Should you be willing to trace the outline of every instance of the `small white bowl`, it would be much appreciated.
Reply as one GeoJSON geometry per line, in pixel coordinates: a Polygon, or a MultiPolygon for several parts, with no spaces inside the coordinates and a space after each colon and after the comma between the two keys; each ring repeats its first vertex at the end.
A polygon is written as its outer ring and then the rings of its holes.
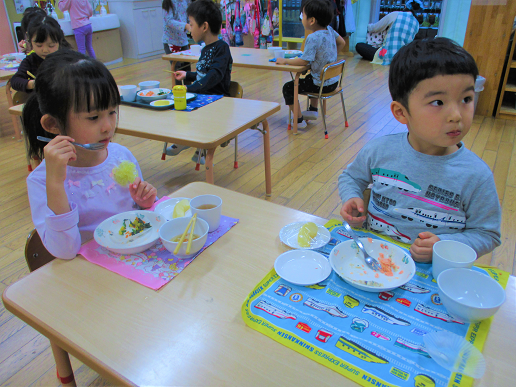
{"type": "Polygon", "coordinates": [[[477,322],[493,316],[505,301],[505,292],[501,285],[487,275],[471,269],[459,268],[452,268],[444,271],[438,276],[437,281],[441,301],[449,313],[465,322],[477,322]]]}
{"type": "Polygon", "coordinates": [[[270,46],[272,47],[268,47],[267,49],[270,56],[270,57],[274,57],[274,52],[280,50],[282,50],[282,47],[274,46],[270,46]]]}
{"type": "Polygon", "coordinates": [[[159,88],[160,82],[161,81],[144,81],[139,83],[139,86],[141,90],[157,88],[159,88]]]}
{"type": "Polygon", "coordinates": [[[148,89],[142,90],[137,93],[137,96],[142,100],[148,102],[156,101],[157,100],[166,99],[169,94],[171,93],[171,89],[161,88],[157,88],[153,89],[148,89]],[[152,96],[145,96],[150,92],[154,93],[153,94],[152,96]]]}
{"type": "Polygon", "coordinates": [[[187,242],[183,243],[177,255],[173,253],[179,242],[172,242],[171,239],[177,236],[181,236],[186,228],[192,217],[183,217],[178,218],[172,219],[160,227],[159,234],[160,238],[165,248],[177,257],[182,259],[194,256],[205,244],[207,239],[209,226],[207,222],[200,218],[197,218],[194,230],[194,234],[198,234],[199,238],[193,240],[191,246],[190,254],[186,255],[187,242]]]}
{"type": "Polygon", "coordinates": [[[276,59],[281,58],[285,58],[285,51],[283,50],[275,50],[274,52],[273,50],[274,56],[276,59]]]}

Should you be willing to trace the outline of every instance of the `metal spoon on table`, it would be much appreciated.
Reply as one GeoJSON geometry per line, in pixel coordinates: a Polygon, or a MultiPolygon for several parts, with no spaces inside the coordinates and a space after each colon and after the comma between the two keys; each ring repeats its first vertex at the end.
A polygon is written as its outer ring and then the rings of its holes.
{"type": "Polygon", "coordinates": [[[347,222],[343,221],[343,225],[344,227],[351,236],[359,248],[362,252],[364,256],[364,259],[366,263],[369,267],[375,271],[380,271],[381,267],[377,260],[371,257],[366,251],[363,245],[351,227],[347,222]]]}

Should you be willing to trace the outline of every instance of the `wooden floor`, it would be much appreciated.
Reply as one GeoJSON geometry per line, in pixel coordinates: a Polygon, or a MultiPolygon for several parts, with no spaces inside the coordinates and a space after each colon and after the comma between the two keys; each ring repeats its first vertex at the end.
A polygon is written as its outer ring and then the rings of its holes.
{"type": "MultiPolygon", "coordinates": [[[[338,218],[340,206],[337,187],[337,178],[343,169],[371,138],[407,130],[393,119],[389,109],[390,97],[387,84],[388,68],[371,64],[356,57],[347,59],[345,96],[350,127],[344,129],[340,98],[328,100],[328,120],[329,140],[324,140],[322,119],[304,129],[296,137],[286,130],[288,110],[284,107],[269,120],[271,131],[271,157],[273,192],[270,201],[326,218],[338,218]]],[[[4,86],[0,90],[0,177],[3,187],[0,199],[0,292],[28,273],[23,254],[26,236],[33,227],[31,220],[25,182],[27,174],[23,143],[13,140],[13,127],[8,113],[4,86]]],[[[502,231],[502,245],[491,254],[480,259],[482,263],[489,264],[515,274],[516,210],[516,149],[515,145],[516,122],[476,116],[471,129],[463,142],[491,167],[495,177],[499,198],[503,208],[502,231]]],[[[47,339],[9,313],[0,304],[0,386],[57,386],[54,361],[47,339]]],[[[128,147],[139,161],[144,177],[158,188],[158,194],[162,196],[194,181],[205,181],[205,170],[195,171],[191,158],[194,150],[186,150],[178,156],[161,161],[162,143],[119,135],[114,140],[128,147]]],[[[239,169],[233,169],[233,144],[216,152],[215,180],[218,185],[263,199],[265,190],[263,169],[262,136],[259,132],[249,130],[239,136],[239,169]]],[[[245,98],[281,102],[281,87],[290,77],[286,74],[235,68],[231,78],[243,86],[245,98]]],[[[159,59],[114,69],[112,72],[118,84],[136,84],[142,80],[156,79],[161,81],[163,86],[169,86],[168,63],[159,59]]],[[[110,384],[76,359],[72,359],[78,385],[100,386],[110,384]]]]}

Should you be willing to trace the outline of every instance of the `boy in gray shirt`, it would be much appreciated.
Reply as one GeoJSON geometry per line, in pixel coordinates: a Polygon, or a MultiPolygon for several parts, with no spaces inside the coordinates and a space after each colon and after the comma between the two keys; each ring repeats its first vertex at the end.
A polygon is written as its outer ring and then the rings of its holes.
{"type": "Polygon", "coordinates": [[[492,172],[487,165],[461,142],[470,129],[474,113],[474,86],[478,71],[474,60],[469,53],[448,38],[414,41],[400,49],[393,59],[389,74],[389,87],[392,98],[391,110],[397,121],[408,126],[408,132],[385,136],[372,140],[358,153],[356,158],[339,177],[339,191],[343,204],[340,213],[351,226],[360,227],[367,219],[367,228],[411,245],[410,251],[413,258],[420,262],[430,262],[432,258],[432,247],[438,240],[456,240],[471,246],[479,256],[488,253],[500,244],[501,211],[492,172]],[[361,214],[364,210],[363,191],[371,182],[372,187],[367,216],[361,214]]]}
{"type": "MultiPolygon", "coordinates": [[[[318,93],[320,88],[321,82],[320,75],[324,66],[337,60],[337,54],[346,44],[343,38],[329,26],[333,17],[333,4],[328,0],[304,0],[301,5],[302,13],[302,23],[305,29],[312,32],[306,38],[304,50],[303,54],[298,58],[286,59],[278,58],[276,62],[279,65],[287,64],[291,65],[302,66],[310,64],[311,68],[311,73],[304,78],[299,80],[298,93],[308,92],[313,93],[318,93]]],[[[298,107],[298,128],[303,128],[307,126],[304,120],[316,119],[318,115],[317,108],[317,99],[310,99],[311,105],[309,111],[302,112],[298,107]]],[[[293,103],[300,103],[294,100],[294,81],[289,81],[283,85],[283,93],[286,105],[293,111],[293,103]]],[[[327,93],[335,90],[338,86],[339,76],[324,81],[323,93],[327,93]]]]}

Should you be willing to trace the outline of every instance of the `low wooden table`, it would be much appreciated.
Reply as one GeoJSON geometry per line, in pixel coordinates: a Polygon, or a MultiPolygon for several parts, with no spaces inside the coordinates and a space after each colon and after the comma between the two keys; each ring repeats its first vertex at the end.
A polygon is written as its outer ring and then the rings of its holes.
{"type": "MultiPolygon", "coordinates": [[[[176,197],[194,197],[201,194],[215,194],[223,199],[223,215],[240,219],[239,223],[201,254],[171,282],[158,291],[154,291],[87,261],[80,256],[70,261],[56,259],[10,286],[3,292],[3,301],[7,309],[51,340],[59,367],[69,366],[68,352],[116,385],[169,386],[173,385],[212,386],[357,386],[354,382],[246,326],[241,316],[241,307],[248,294],[271,269],[277,256],[288,249],[279,240],[279,232],[284,225],[298,221],[311,221],[324,224],[324,219],[205,183],[192,183],[169,196],[176,197]]],[[[516,325],[516,280],[512,276],[506,289],[507,299],[494,318],[483,352],[487,362],[486,375],[476,382],[476,386],[512,386],[516,377],[515,357],[516,325]]]]}
{"type": "MultiPolygon", "coordinates": [[[[300,75],[304,72],[310,69],[310,65],[304,66],[278,65],[274,62],[269,62],[270,54],[268,50],[260,49],[230,47],[234,67],[243,67],[275,71],[286,71],[291,73],[295,73],[294,84],[294,109],[293,113],[294,117],[293,122],[293,133],[297,134],[297,125],[298,106],[296,102],[298,99],[298,88],[300,75]]],[[[196,56],[191,56],[175,53],[166,55],[161,58],[164,60],[171,61],[171,70],[174,71],[176,62],[188,62],[193,63],[197,62],[199,58],[196,56]]],[[[175,85],[175,79],[172,73],[172,85],[175,85]]]]}
{"type": "MultiPolygon", "coordinates": [[[[214,184],[213,165],[214,154],[217,147],[224,142],[231,139],[245,130],[261,122],[263,126],[262,132],[264,141],[264,159],[266,190],[266,194],[270,195],[272,190],[270,160],[270,140],[269,127],[266,118],[280,110],[280,104],[273,102],[268,102],[235,98],[223,98],[191,112],[168,110],[158,111],[124,105],[120,105],[118,126],[117,133],[143,138],[199,148],[207,150],[205,162],[206,174],[206,182],[214,184]]],[[[21,115],[23,107],[19,105],[9,109],[10,113],[16,115],[21,115]]]]}
{"type": "Polygon", "coordinates": [[[10,79],[15,73],[15,71],[1,70],[0,71],[0,81],[2,81],[10,79]]]}

